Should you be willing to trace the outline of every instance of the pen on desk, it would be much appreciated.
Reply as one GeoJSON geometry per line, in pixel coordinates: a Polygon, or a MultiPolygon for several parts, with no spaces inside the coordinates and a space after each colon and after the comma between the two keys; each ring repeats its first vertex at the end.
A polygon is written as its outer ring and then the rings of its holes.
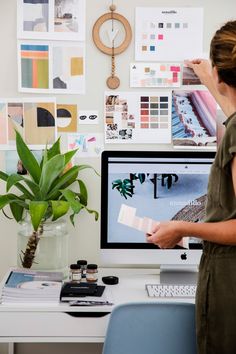
{"type": "Polygon", "coordinates": [[[69,305],[72,306],[90,306],[107,305],[112,305],[114,304],[108,301],[98,301],[82,300],[77,300],[75,301],[69,302],[69,305]]]}

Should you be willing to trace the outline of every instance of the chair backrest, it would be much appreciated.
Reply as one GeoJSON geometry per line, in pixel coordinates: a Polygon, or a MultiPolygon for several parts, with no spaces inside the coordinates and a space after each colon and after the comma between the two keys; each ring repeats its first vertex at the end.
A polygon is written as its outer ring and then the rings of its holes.
{"type": "Polygon", "coordinates": [[[195,313],[195,305],[190,303],[172,303],[144,302],[124,304],[117,306],[112,312],[108,326],[107,332],[103,349],[103,354],[196,354],[195,313]]]}

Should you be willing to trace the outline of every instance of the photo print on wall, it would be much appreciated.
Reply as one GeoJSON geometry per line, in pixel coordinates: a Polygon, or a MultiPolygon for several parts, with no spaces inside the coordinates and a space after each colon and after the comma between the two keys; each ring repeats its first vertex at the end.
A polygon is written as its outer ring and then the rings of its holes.
{"type": "Polygon", "coordinates": [[[208,91],[202,90],[182,90],[178,91],[173,91],[172,106],[172,130],[173,146],[177,148],[202,148],[215,150],[216,146],[216,131],[217,127],[216,122],[216,116],[217,106],[214,98],[208,91]]]}
{"type": "Polygon", "coordinates": [[[85,0],[17,0],[17,32],[18,38],[25,39],[57,40],[64,40],[85,41],[85,13],[86,5],[85,0]]]}
{"type": "Polygon", "coordinates": [[[151,94],[149,93],[118,92],[114,94],[113,92],[105,92],[105,118],[105,143],[112,143],[171,143],[171,91],[165,91],[151,94]]]}

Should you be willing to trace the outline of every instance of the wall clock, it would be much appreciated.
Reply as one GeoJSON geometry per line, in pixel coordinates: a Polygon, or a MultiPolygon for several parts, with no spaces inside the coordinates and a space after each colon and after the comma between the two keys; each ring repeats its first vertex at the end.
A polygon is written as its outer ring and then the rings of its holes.
{"type": "Polygon", "coordinates": [[[92,35],[94,43],[99,50],[105,54],[111,56],[112,63],[111,68],[111,76],[106,80],[107,86],[111,89],[116,89],[120,84],[120,80],[115,74],[115,56],[125,51],[129,45],[131,41],[132,37],[132,32],[131,27],[127,19],[123,16],[115,12],[116,6],[112,4],[109,8],[110,12],[105,14],[98,18],[93,27],[92,35]]]}

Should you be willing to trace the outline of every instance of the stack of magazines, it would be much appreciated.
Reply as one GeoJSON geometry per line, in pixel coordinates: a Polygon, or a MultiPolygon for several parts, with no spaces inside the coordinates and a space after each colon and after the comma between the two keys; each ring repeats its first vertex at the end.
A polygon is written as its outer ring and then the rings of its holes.
{"type": "Polygon", "coordinates": [[[3,304],[14,303],[58,303],[60,299],[60,293],[62,285],[63,273],[59,272],[48,272],[16,269],[11,271],[5,283],[2,288],[1,301],[3,304]]]}

